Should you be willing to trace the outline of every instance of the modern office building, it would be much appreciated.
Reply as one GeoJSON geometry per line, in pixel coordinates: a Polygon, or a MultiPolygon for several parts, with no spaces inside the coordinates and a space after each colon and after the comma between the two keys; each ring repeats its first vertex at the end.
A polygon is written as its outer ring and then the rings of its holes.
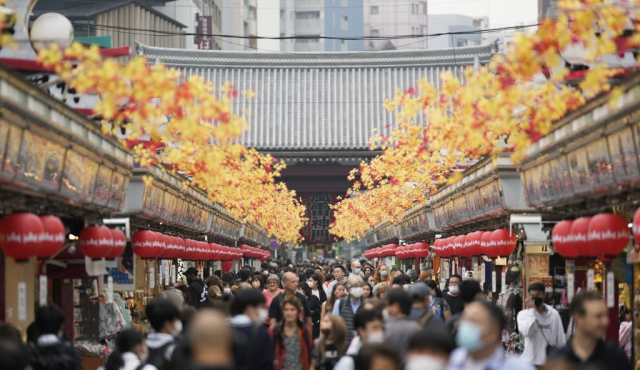
{"type": "Polygon", "coordinates": [[[401,50],[422,49],[426,49],[431,42],[425,37],[420,37],[428,34],[428,5],[427,1],[402,2],[394,0],[365,0],[363,9],[364,21],[364,36],[373,37],[394,37],[408,35],[415,35],[417,38],[396,39],[366,40],[364,46],[366,50],[383,50],[396,49],[401,50]]]}

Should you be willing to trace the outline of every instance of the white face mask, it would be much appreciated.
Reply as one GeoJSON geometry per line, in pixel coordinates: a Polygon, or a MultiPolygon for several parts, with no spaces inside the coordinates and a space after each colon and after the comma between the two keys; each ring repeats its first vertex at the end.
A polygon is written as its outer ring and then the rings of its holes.
{"type": "Polygon", "coordinates": [[[223,289],[224,293],[230,294],[231,293],[231,289],[229,288],[225,288],[223,289]]]}
{"type": "Polygon", "coordinates": [[[352,287],[350,290],[350,295],[356,298],[360,298],[364,293],[364,288],[362,287],[352,287]]]}
{"type": "Polygon", "coordinates": [[[258,323],[261,323],[265,321],[268,317],[268,310],[265,308],[260,308],[258,312],[258,323]]]}
{"type": "Polygon", "coordinates": [[[311,280],[308,280],[307,283],[309,287],[313,289],[315,286],[315,281],[311,280]]]}
{"type": "Polygon", "coordinates": [[[390,316],[387,309],[385,309],[387,308],[383,309],[382,314],[383,320],[386,321],[390,318],[390,316]]]}
{"type": "Polygon", "coordinates": [[[442,359],[436,357],[425,355],[417,355],[409,357],[406,365],[405,370],[422,370],[426,369],[439,370],[443,370],[446,364],[442,359]]]}
{"type": "Polygon", "coordinates": [[[174,325],[174,328],[172,332],[171,331],[171,335],[175,336],[179,336],[182,332],[183,328],[182,323],[180,320],[177,320],[174,325]]]}
{"type": "Polygon", "coordinates": [[[367,343],[380,343],[384,342],[384,332],[374,332],[376,333],[372,333],[368,334],[367,339],[367,343]]]}
{"type": "Polygon", "coordinates": [[[451,286],[450,285],[449,290],[452,294],[458,294],[459,292],[459,287],[457,286],[451,286]]]}

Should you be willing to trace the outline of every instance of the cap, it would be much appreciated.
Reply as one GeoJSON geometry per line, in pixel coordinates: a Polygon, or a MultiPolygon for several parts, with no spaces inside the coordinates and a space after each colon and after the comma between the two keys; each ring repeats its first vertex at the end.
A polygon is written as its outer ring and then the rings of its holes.
{"type": "Polygon", "coordinates": [[[409,289],[411,296],[422,300],[426,298],[428,295],[435,296],[433,292],[425,283],[421,282],[416,282],[416,283],[412,285],[410,289],[409,289]]]}
{"type": "Polygon", "coordinates": [[[190,267],[185,271],[185,275],[190,274],[194,274],[192,275],[198,276],[198,269],[194,267],[190,267]]]}

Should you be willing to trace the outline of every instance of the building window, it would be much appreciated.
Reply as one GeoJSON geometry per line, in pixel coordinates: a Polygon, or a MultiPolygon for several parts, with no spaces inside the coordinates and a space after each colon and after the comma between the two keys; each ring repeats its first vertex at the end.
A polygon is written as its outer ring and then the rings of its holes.
{"type": "Polygon", "coordinates": [[[371,15],[378,15],[379,13],[379,7],[377,6],[372,6],[371,9],[371,15]]]}
{"type": "Polygon", "coordinates": [[[378,37],[379,35],[379,30],[377,29],[372,29],[371,32],[371,36],[374,37],[378,37]]]}
{"type": "Polygon", "coordinates": [[[341,30],[349,31],[348,30],[348,16],[346,15],[341,15],[341,30]]]}
{"type": "Polygon", "coordinates": [[[350,50],[348,48],[348,44],[347,40],[342,40],[341,45],[341,51],[346,51],[350,50]]]}
{"type": "Polygon", "coordinates": [[[320,19],[320,13],[319,11],[317,12],[296,12],[296,19],[301,20],[320,19]]]}

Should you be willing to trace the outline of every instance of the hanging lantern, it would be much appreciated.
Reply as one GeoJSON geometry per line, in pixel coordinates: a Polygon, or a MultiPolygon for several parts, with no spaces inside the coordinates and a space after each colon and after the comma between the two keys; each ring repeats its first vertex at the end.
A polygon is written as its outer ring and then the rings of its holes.
{"type": "Polygon", "coordinates": [[[592,247],[590,242],[588,239],[588,234],[589,224],[591,220],[591,217],[582,217],[573,221],[571,228],[571,238],[573,241],[573,246],[576,252],[585,257],[590,258],[596,258],[599,254],[597,249],[592,247]]]}
{"type": "Polygon", "coordinates": [[[602,213],[591,218],[588,229],[588,238],[591,246],[599,251],[598,255],[609,257],[614,257],[621,253],[627,245],[629,241],[630,233],[628,225],[628,221],[625,217],[618,214],[606,213],[602,213]]]}
{"type": "Polygon", "coordinates": [[[491,237],[492,244],[495,240],[495,245],[498,253],[500,257],[507,257],[513,253],[516,247],[517,243],[517,239],[514,233],[513,233],[508,229],[499,229],[492,232],[491,237]]]}
{"type": "Polygon", "coordinates": [[[184,239],[180,237],[175,237],[175,248],[172,254],[172,255],[171,259],[176,259],[180,258],[183,254],[186,248],[185,239],[184,239]]]}
{"type": "Polygon", "coordinates": [[[640,208],[637,209],[634,215],[633,222],[633,234],[636,241],[636,244],[640,245],[640,208]]]}
{"type": "Polygon", "coordinates": [[[107,254],[105,258],[109,260],[112,260],[123,254],[125,252],[127,240],[125,234],[121,230],[117,229],[110,229],[112,235],[113,241],[113,246],[107,254]]]}
{"type": "Polygon", "coordinates": [[[133,252],[139,257],[143,259],[150,259],[157,258],[160,253],[162,253],[165,245],[164,238],[162,234],[149,230],[142,230],[137,232],[132,236],[131,241],[133,252]]]}
{"type": "Polygon", "coordinates": [[[499,252],[495,246],[492,242],[492,232],[484,232],[481,238],[481,247],[483,254],[490,258],[498,258],[499,256],[499,252]]]}
{"type": "Polygon", "coordinates": [[[463,257],[465,253],[464,248],[464,244],[465,236],[456,236],[454,239],[454,256],[456,256],[463,257]]]}
{"type": "Polygon", "coordinates": [[[576,259],[581,255],[574,249],[573,234],[571,234],[571,230],[573,221],[569,220],[565,220],[557,223],[554,227],[552,233],[552,239],[553,245],[556,251],[562,256],[567,259],[576,259]]]}
{"type": "Polygon", "coordinates": [[[417,258],[426,258],[429,254],[430,247],[428,243],[422,242],[420,242],[415,244],[417,250],[415,254],[416,259],[417,258]]]}
{"type": "Polygon", "coordinates": [[[464,241],[468,241],[468,245],[470,256],[478,256],[482,254],[481,243],[481,238],[484,233],[483,231],[478,231],[468,234],[464,241]]]}
{"type": "Polygon", "coordinates": [[[66,236],[64,224],[59,218],[51,215],[44,215],[39,217],[44,227],[44,231],[41,235],[41,246],[36,256],[39,259],[47,259],[56,254],[65,243],[65,236],[66,236]]]}
{"type": "Polygon", "coordinates": [[[78,243],[83,254],[93,260],[100,259],[108,255],[113,247],[114,243],[113,237],[110,229],[105,226],[91,226],[82,230],[78,238],[78,243]]]}
{"type": "Polygon", "coordinates": [[[183,260],[191,260],[191,256],[193,255],[194,251],[194,247],[193,240],[189,239],[185,239],[185,248],[182,254],[179,258],[183,260]]]}
{"type": "Polygon", "coordinates": [[[45,229],[43,223],[39,217],[31,213],[15,213],[6,217],[0,221],[0,246],[5,254],[17,261],[25,261],[33,256],[37,256],[41,248],[41,236],[45,229]]]}

